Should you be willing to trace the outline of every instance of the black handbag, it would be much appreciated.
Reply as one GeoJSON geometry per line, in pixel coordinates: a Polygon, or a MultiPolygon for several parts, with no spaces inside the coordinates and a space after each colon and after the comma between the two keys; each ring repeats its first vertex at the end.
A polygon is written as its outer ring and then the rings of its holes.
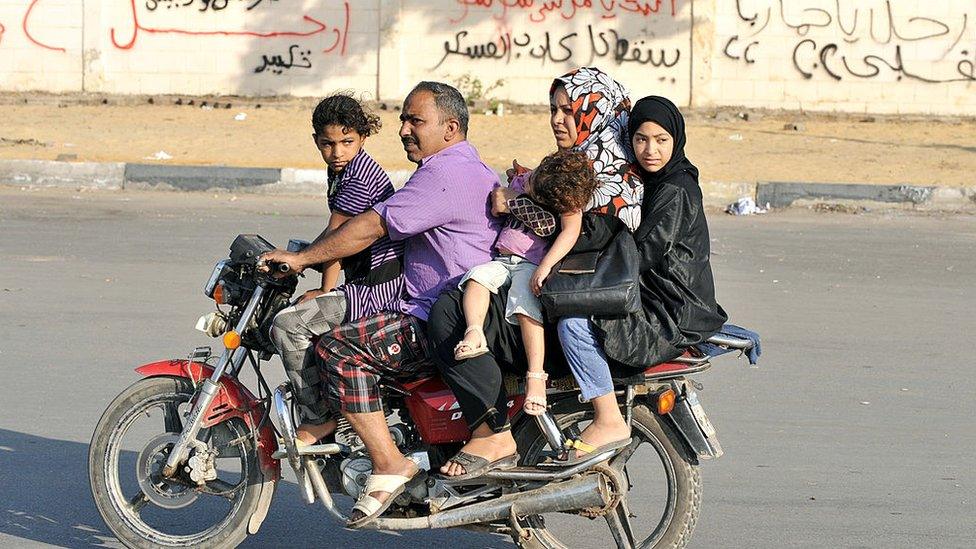
{"type": "Polygon", "coordinates": [[[620,230],[603,250],[566,255],[547,279],[541,291],[540,300],[550,319],[568,316],[623,316],[640,311],[639,272],[640,258],[635,241],[628,231],[620,230]]]}

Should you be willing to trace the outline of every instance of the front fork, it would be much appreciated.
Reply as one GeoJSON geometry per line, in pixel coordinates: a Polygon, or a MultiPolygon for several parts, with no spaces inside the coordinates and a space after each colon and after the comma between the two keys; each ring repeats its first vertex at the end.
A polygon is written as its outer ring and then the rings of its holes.
{"type": "MultiPolygon", "coordinates": [[[[203,381],[195,402],[190,412],[189,422],[184,428],[169,455],[162,472],[165,477],[171,477],[177,470],[180,465],[188,459],[190,448],[203,444],[196,438],[201,430],[205,412],[209,410],[220,389],[220,379],[224,374],[235,375],[243,364],[246,354],[246,348],[238,347],[233,350],[225,348],[210,378],[203,381]]],[[[264,293],[264,287],[259,285],[255,289],[235,329],[238,334],[242,334],[251,321],[264,293]]]]}

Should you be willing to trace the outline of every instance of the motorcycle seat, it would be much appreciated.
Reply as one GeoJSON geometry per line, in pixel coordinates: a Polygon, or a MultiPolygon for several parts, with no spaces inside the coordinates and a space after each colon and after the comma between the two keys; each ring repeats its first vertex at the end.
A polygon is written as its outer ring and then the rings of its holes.
{"type": "MultiPolygon", "coordinates": [[[[708,353],[693,346],[675,359],[650,366],[641,372],[634,374],[632,369],[625,373],[618,369],[612,369],[611,374],[615,386],[620,387],[643,384],[649,381],[671,378],[703,371],[711,366],[710,359],[733,351],[748,352],[754,345],[753,341],[724,334],[716,334],[708,339],[708,353]]],[[[564,375],[551,377],[547,385],[551,389],[566,391],[578,390],[578,385],[571,373],[564,375]]],[[[524,392],[524,375],[506,373],[504,382],[509,395],[524,392]]]]}

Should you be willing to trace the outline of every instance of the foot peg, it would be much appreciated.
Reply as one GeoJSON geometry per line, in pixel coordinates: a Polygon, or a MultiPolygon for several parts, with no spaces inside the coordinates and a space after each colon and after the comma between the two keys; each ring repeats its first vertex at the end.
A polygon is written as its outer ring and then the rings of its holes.
{"type": "MultiPolygon", "coordinates": [[[[296,455],[301,457],[308,456],[323,456],[336,454],[343,451],[343,445],[335,443],[327,443],[329,444],[301,445],[295,447],[296,455]]],[[[279,441],[279,449],[272,454],[272,459],[283,459],[288,457],[287,447],[285,447],[284,441],[279,441]]]]}

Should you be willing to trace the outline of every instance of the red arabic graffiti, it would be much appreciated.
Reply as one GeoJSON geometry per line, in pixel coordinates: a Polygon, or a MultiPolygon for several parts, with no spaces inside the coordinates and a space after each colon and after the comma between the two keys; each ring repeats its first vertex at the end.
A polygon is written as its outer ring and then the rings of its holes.
{"type": "Polygon", "coordinates": [[[452,22],[456,23],[466,19],[472,7],[494,12],[493,17],[500,20],[506,19],[510,10],[528,13],[531,22],[543,22],[552,13],[558,14],[564,20],[571,20],[580,12],[598,13],[602,19],[614,19],[620,14],[646,17],[660,12],[663,7],[670,7],[670,16],[677,17],[677,0],[654,0],[650,1],[628,0],[464,0],[457,0],[457,3],[463,6],[464,10],[460,17],[452,22]]]}
{"type": "MultiPolygon", "coordinates": [[[[308,15],[302,17],[303,21],[309,24],[311,30],[271,31],[264,32],[248,31],[200,31],[172,28],[155,28],[142,25],[139,21],[135,0],[130,0],[133,28],[131,37],[126,43],[120,43],[116,37],[116,28],[110,28],[110,39],[116,48],[126,50],[133,48],[141,31],[152,34],[173,34],[189,36],[244,36],[260,38],[295,37],[308,37],[330,30],[326,24],[308,15]]],[[[340,54],[344,56],[346,49],[346,37],[349,27],[349,15],[350,9],[349,2],[344,2],[345,14],[345,25],[343,29],[334,28],[330,29],[335,35],[335,43],[322,51],[329,53],[341,45],[340,54]]]]}
{"type": "Polygon", "coordinates": [[[0,24],[0,43],[2,43],[2,42],[3,35],[5,31],[5,27],[1,22],[0,24]]]}
{"type": "Polygon", "coordinates": [[[29,41],[40,47],[55,51],[66,52],[65,48],[56,47],[45,44],[35,39],[30,32],[28,23],[33,9],[40,0],[32,0],[26,12],[22,21],[22,29],[29,41]]]}

